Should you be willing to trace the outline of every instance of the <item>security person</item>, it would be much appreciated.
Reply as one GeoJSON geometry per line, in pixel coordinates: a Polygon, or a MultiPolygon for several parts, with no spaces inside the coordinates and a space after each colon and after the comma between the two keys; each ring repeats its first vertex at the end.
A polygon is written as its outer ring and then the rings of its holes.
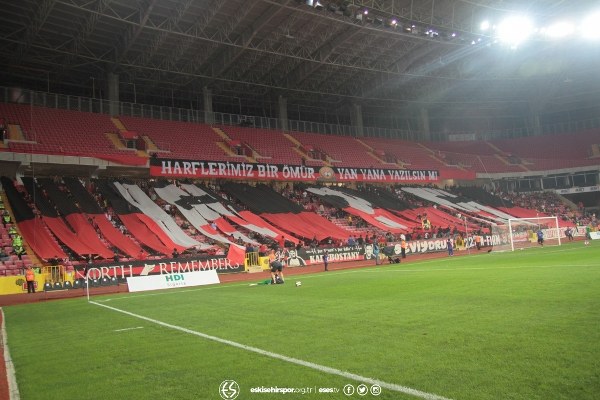
{"type": "Polygon", "coordinates": [[[35,273],[31,267],[32,266],[28,266],[25,275],[26,280],[27,284],[27,289],[28,293],[35,293],[35,273]]]}
{"type": "Polygon", "coordinates": [[[11,223],[11,218],[8,212],[6,211],[5,210],[2,216],[2,222],[4,227],[11,223]]]}

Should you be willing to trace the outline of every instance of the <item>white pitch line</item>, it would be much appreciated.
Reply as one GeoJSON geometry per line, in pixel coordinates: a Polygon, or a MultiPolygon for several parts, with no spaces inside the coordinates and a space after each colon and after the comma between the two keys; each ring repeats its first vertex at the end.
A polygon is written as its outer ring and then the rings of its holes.
{"type": "Polygon", "coordinates": [[[167,291],[158,291],[155,293],[150,293],[140,294],[102,299],[97,300],[97,302],[107,302],[112,300],[127,299],[135,299],[143,297],[159,296],[166,295],[193,292],[214,289],[221,289],[230,287],[247,286],[249,285],[247,283],[237,284],[228,284],[226,283],[222,285],[217,284],[205,287],[202,287],[194,289],[182,289],[167,291]]]}
{"type": "Polygon", "coordinates": [[[214,336],[157,320],[100,303],[90,301],[90,303],[102,307],[161,326],[186,333],[223,344],[251,352],[275,359],[302,366],[333,375],[340,376],[344,378],[373,385],[378,385],[383,388],[397,392],[403,393],[427,400],[451,400],[449,398],[434,394],[425,392],[408,387],[371,378],[329,367],[272,352],[214,336]]]}
{"type": "Polygon", "coordinates": [[[117,329],[113,331],[115,332],[121,332],[133,330],[142,329],[145,327],[139,326],[137,327],[133,327],[129,328],[117,329]]]}
{"type": "Polygon", "coordinates": [[[9,400],[20,400],[20,394],[17,383],[14,365],[11,358],[7,341],[7,336],[5,326],[5,317],[4,312],[2,308],[0,308],[0,312],[2,317],[2,323],[0,329],[1,330],[0,335],[1,344],[4,349],[4,357],[5,365],[7,373],[7,379],[9,395],[9,400]]]}

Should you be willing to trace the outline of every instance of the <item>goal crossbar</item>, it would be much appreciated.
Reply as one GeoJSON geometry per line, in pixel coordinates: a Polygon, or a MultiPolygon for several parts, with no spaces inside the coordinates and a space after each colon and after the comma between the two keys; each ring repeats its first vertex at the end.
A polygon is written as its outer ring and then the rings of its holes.
{"type": "Polygon", "coordinates": [[[510,244],[510,250],[513,251],[517,248],[521,249],[532,246],[532,244],[537,243],[543,246],[544,244],[551,245],[561,245],[561,234],[558,222],[558,218],[555,216],[545,217],[515,218],[509,218],[506,225],[495,227],[496,233],[501,234],[505,234],[509,239],[507,244],[510,244]]]}

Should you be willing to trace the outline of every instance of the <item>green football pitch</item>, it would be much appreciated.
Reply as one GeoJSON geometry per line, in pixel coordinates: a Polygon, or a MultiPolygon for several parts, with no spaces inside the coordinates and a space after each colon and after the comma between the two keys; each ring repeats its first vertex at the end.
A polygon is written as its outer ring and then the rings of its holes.
{"type": "Polygon", "coordinates": [[[535,248],[524,251],[482,254],[289,277],[285,285],[251,286],[246,282],[177,290],[92,297],[90,304],[83,298],[4,307],[7,338],[22,399],[360,399],[452,399],[456,400],[537,399],[599,399],[600,388],[600,245],[579,242],[558,247],[535,248]]]}

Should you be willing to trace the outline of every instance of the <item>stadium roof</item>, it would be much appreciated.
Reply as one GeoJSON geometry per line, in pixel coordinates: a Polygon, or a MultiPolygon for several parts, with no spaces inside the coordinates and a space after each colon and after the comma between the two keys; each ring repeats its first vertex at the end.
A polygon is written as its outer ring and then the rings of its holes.
{"type": "Polygon", "coordinates": [[[479,29],[483,20],[498,21],[508,15],[526,12],[540,25],[564,18],[582,19],[597,3],[591,0],[416,0],[324,1],[318,2],[287,0],[1,0],[0,45],[4,60],[0,81],[3,86],[21,86],[37,90],[98,96],[109,71],[119,75],[123,100],[145,102],[157,97],[190,102],[202,97],[202,87],[210,88],[215,98],[238,98],[242,101],[275,104],[278,96],[285,96],[290,104],[308,104],[333,110],[355,103],[372,108],[427,104],[436,105],[450,113],[454,107],[501,108],[553,102],[562,104],[599,99],[600,85],[597,73],[600,62],[600,44],[574,37],[557,42],[537,39],[516,48],[499,44],[493,34],[479,29]]]}

